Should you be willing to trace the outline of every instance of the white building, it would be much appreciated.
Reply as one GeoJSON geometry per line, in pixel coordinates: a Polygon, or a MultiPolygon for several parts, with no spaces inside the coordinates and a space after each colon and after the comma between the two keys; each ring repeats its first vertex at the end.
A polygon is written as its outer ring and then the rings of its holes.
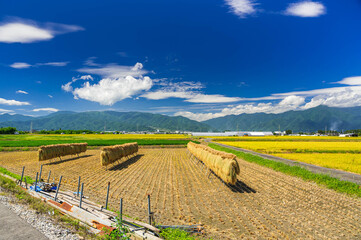
{"type": "Polygon", "coordinates": [[[232,131],[232,132],[193,132],[190,134],[193,136],[211,136],[215,137],[220,136],[224,137],[239,136],[260,136],[258,137],[265,136],[273,136],[273,133],[269,131],[264,132],[248,131],[240,131],[236,132],[232,131]]]}

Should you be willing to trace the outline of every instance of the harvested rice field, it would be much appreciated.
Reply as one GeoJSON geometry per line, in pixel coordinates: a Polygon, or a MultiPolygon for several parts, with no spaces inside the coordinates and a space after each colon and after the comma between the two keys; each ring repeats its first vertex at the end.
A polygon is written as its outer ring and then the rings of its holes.
{"type": "MultiPolygon", "coordinates": [[[[185,148],[140,148],[138,156],[106,170],[101,167],[99,158],[100,150],[89,150],[79,158],[65,157],[63,162],[58,162],[43,166],[43,179],[51,169],[53,177],[63,176],[63,187],[75,191],[78,177],[80,175],[85,186],[85,195],[103,205],[105,200],[107,181],[111,182],[110,207],[117,210],[119,199],[123,198],[123,207],[126,215],[146,221],[147,206],[146,195],[151,193],[152,209],[155,213],[155,221],[159,224],[189,224],[202,223],[206,232],[206,238],[223,239],[361,239],[361,201],[291,176],[254,164],[239,159],[240,172],[238,185],[237,189],[230,189],[213,176],[208,180],[206,171],[202,169],[201,165],[190,159],[185,148]]],[[[0,152],[0,165],[20,175],[22,166],[26,167],[25,174],[34,178],[39,166],[37,159],[37,152],[33,151],[26,152],[0,152]]]]}

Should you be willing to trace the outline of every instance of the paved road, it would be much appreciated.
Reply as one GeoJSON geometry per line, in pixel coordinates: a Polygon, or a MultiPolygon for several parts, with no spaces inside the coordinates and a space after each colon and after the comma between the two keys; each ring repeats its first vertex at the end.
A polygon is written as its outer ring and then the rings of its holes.
{"type": "Polygon", "coordinates": [[[34,228],[18,216],[4,205],[0,202],[0,240],[22,240],[26,239],[33,240],[44,240],[49,239],[40,232],[34,228]]]}
{"type": "Polygon", "coordinates": [[[222,144],[214,142],[210,142],[220,146],[229,148],[234,150],[243,152],[248,153],[259,156],[263,158],[284,163],[293,166],[299,166],[303,167],[312,172],[317,173],[322,173],[339,179],[342,180],[353,182],[358,184],[361,185],[361,175],[347,172],[339,170],[327,168],[305,163],[282,158],[266,154],[264,154],[245,149],[235,147],[222,144]]]}

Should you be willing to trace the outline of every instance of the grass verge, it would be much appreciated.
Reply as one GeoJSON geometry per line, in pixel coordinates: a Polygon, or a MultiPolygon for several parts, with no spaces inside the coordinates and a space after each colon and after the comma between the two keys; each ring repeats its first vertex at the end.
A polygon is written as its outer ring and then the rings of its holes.
{"type": "MultiPolygon", "coordinates": [[[[16,179],[19,180],[21,179],[21,176],[13,173],[7,170],[6,168],[0,167],[0,173],[7,175],[16,179]]],[[[34,181],[31,177],[27,176],[26,177],[25,175],[23,180],[24,182],[26,178],[26,182],[29,184],[32,184],[34,181]]]]}
{"type": "Polygon", "coordinates": [[[168,229],[163,229],[160,234],[160,236],[166,240],[196,240],[199,239],[193,236],[189,233],[188,232],[177,229],[166,228],[168,229]]]}
{"type": "Polygon", "coordinates": [[[274,161],[262,158],[262,157],[238,151],[210,143],[209,146],[217,150],[223,151],[234,154],[238,157],[246,161],[258,164],[289,175],[299,177],[304,180],[314,182],[320,185],[326,186],[328,188],[334,190],[338,192],[345,193],[351,196],[361,197],[361,188],[358,184],[346,181],[343,181],[325,174],[320,174],[314,173],[304,168],[297,166],[291,166],[284,163],[274,161]]]}

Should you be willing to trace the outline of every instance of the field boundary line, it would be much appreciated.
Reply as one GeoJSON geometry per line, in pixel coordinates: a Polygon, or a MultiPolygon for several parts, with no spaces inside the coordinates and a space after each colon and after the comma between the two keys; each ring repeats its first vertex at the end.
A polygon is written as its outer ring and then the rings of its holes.
{"type": "Polygon", "coordinates": [[[215,144],[219,146],[246,153],[258,156],[262,158],[283,163],[292,166],[297,166],[302,167],[314,173],[319,174],[326,174],[332,177],[336,178],[340,180],[351,182],[361,185],[361,175],[344,171],[340,170],[323,167],[306,163],[283,158],[270,155],[262,153],[255,152],[251,150],[235,147],[215,142],[212,141],[208,143],[210,143],[215,144]]]}

